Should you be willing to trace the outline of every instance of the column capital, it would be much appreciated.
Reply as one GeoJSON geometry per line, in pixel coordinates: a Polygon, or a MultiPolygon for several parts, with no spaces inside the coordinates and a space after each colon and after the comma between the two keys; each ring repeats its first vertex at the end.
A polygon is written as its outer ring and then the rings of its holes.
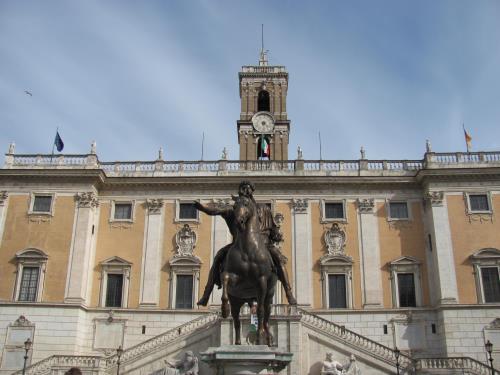
{"type": "Polygon", "coordinates": [[[425,198],[430,202],[432,206],[442,206],[443,204],[444,196],[444,192],[442,191],[429,191],[425,193],[425,198]]]}
{"type": "Polygon", "coordinates": [[[373,198],[371,199],[358,199],[357,201],[358,209],[360,213],[372,213],[374,212],[375,202],[373,198]]]}
{"type": "Polygon", "coordinates": [[[96,194],[93,192],[82,192],[76,194],[75,197],[78,207],[85,208],[90,208],[97,207],[99,204],[96,194]]]}
{"type": "Polygon", "coordinates": [[[292,207],[295,213],[307,213],[308,204],[308,200],[306,199],[292,199],[292,207]]]}
{"type": "Polygon", "coordinates": [[[161,208],[163,207],[164,203],[163,199],[147,199],[146,201],[146,205],[148,209],[148,213],[151,215],[157,214],[161,214],[161,208]]]}
{"type": "Polygon", "coordinates": [[[8,197],[8,192],[6,191],[0,191],[0,206],[3,206],[8,197]]]}

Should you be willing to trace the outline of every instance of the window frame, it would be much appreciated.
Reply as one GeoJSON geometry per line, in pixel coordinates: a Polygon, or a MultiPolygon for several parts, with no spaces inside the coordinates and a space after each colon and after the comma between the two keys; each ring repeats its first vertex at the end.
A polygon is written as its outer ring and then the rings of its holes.
{"type": "Polygon", "coordinates": [[[472,262],[474,276],[475,280],[476,288],[477,304],[497,304],[500,302],[485,302],[483,282],[481,268],[492,268],[496,267],[498,271],[500,278],[500,250],[493,248],[483,248],[470,256],[471,264],[472,262]]]}
{"type": "Polygon", "coordinates": [[[491,195],[490,191],[486,192],[482,191],[484,192],[464,192],[466,204],[467,214],[473,215],[474,214],[493,214],[491,195]],[[488,210],[472,210],[471,206],[470,197],[471,196],[477,196],[480,195],[486,196],[487,201],[488,205],[488,210]]]}
{"type": "Polygon", "coordinates": [[[185,218],[180,218],[180,205],[183,204],[193,204],[195,200],[187,200],[177,199],[175,202],[175,222],[178,223],[199,223],[201,222],[201,218],[200,211],[196,209],[197,217],[195,218],[191,218],[183,219],[185,218]]]}
{"type": "Polygon", "coordinates": [[[352,276],[353,262],[351,257],[344,255],[325,255],[320,260],[322,291],[322,305],[324,309],[333,310],[344,310],[353,308],[353,289],[352,276]],[[330,305],[329,275],[345,275],[346,299],[346,308],[329,308],[330,305]]]}
{"type": "Polygon", "coordinates": [[[347,203],[346,199],[322,199],[321,202],[321,223],[341,222],[346,223],[347,223],[347,203]],[[343,212],[343,218],[327,218],[326,215],[326,204],[330,204],[328,203],[340,203],[342,204],[343,212]]]}
{"type": "Polygon", "coordinates": [[[122,222],[133,223],[135,220],[135,209],[136,201],[134,200],[112,200],[111,202],[109,223],[110,222],[122,222]],[[118,204],[131,204],[131,215],[130,219],[119,219],[115,218],[115,205],[118,204]]]}
{"type": "Polygon", "coordinates": [[[107,292],[108,282],[108,274],[119,274],[123,275],[122,294],[122,299],[120,307],[112,307],[112,309],[123,308],[128,308],[128,300],[130,280],[130,276],[132,263],[129,262],[119,257],[115,256],[103,261],[99,264],[101,268],[101,282],[99,303],[100,307],[107,308],[106,303],[107,292]]]}
{"type": "Polygon", "coordinates": [[[28,215],[39,215],[54,216],[55,208],[55,204],[56,194],[52,192],[35,191],[30,193],[30,201],[29,206],[28,215]],[[36,197],[51,197],[51,201],[50,210],[48,211],[34,211],[34,209],[35,201],[36,197]]]}
{"type": "Polygon", "coordinates": [[[399,199],[391,199],[386,201],[386,206],[387,220],[390,221],[411,221],[412,219],[411,203],[407,200],[399,199]],[[392,217],[391,214],[391,203],[404,203],[406,204],[408,216],[405,218],[400,218],[392,217]]]}
{"type": "Polygon", "coordinates": [[[43,294],[43,290],[48,256],[41,250],[34,248],[29,248],[18,252],[15,256],[17,263],[17,273],[15,281],[13,300],[17,302],[28,303],[32,303],[41,302],[43,294]],[[34,301],[20,301],[20,296],[23,273],[25,267],[31,267],[39,269],[36,294],[34,301]]]}
{"type": "Polygon", "coordinates": [[[391,276],[392,303],[394,308],[403,308],[407,309],[414,308],[422,307],[422,291],[421,268],[421,263],[418,259],[408,256],[403,256],[389,263],[389,265],[391,276]],[[413,274],[416,306],[406,306],[402,307],[400,304],[399,295],[399,291],[398,274],[413,274]]]}
{"type": "Polygon", "coordinates": [[[170,273],[169,304],[169,308],[175,310],[195,310],[199,308],[196,303],[199,293],[199,285],[200,273],[202,262],[197,256],[178,256],[173,257],[169,262],[170,273]],[[178,275],[191,275],[193,278],[192,309],[180,309],[176,308],[177,278],[178,275]]]}

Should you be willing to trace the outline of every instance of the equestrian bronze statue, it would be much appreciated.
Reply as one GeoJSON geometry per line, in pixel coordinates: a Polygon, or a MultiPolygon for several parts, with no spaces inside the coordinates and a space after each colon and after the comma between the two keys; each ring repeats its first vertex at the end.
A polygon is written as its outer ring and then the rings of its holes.
{"type": "Polygon", "coordinates": [[[281,261],[282,257],[278,247],[273,245],[281,240],[281,234],[274,221],[271,211],[267,205],[258,205],[253,198],[254,187],[252,183],[244,181],[240,184],[238,196],[233,197],[234,203],[232,207],[218,208],[194,202],[197,209],[210,215],[220,215],[226,222],[233,237],[233,241],[218,251],[210,271],[204,293],[198,304],[206,305],[215,284],[222,288],[221,308],[223,317],[228,317],[230,311],[233,318],[235,333],[235,344],[241,344],[241,332],[239,314],[241,306],[245,303],[251,305],[257,301],[258,328],[257,343],[271,345],[271,336],[269,330],[269,317],[277,279],[282,282],[289,304],[296,304],[288,279],[287,271],[281,261]]]}

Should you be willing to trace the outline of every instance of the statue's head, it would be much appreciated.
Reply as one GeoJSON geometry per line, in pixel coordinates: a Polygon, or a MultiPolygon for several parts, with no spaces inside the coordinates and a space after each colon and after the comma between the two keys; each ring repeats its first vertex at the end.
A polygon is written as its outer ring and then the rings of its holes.
{"type": "Polygon", "coordinates": [[[191,351],[186,351],[184,355],[184,358],[185,362],[190,363],[192,363],[194,358],[194,353],[191,351]]]}
{"type": "Polygon", "coordinates": [[[239,188],[238,194],[241,196],[253,197],[253,192],[255,191],[255,187],[254,184],[249,181],[245,180],[240,183],[239,188]]]}
{"type": "Polygon", "coordinates": [[[332,352],[328,352],[326,355],[326,359],[331,362],[333,361],[333,354],[332,352]]]}

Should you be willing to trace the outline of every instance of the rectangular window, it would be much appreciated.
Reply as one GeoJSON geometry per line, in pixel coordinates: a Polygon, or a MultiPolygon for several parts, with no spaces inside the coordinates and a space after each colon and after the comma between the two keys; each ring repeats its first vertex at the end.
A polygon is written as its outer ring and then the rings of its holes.
{"type": "Polygon", "coordinates": [[[114,219],[117,220],[131,220],[132,218],[132,204],[130,203],[115,203],[114,208],[114,219]]]}
{"type": "Polygon", "coordinates": [[[490,211],[489,203],[488,198],[486,194],[469,194],[470,211],[490,211]]]}
{"type": "Polygon", "coordinates": [[[194,205],[195,204],[189,203],[180,203],[179,206],[179,219],[184,220],[197,220],[198,218],[198,214],[197,210],[194,205]]]}
{"type": "Polygon", "coordinates": [[[38,284],[39,276],[39,267],[23,267],[19,296],[18,301],[34,302],[36,301],[38,284]]]}
{"type": "Polygon", "coordinates": [[[346,291],[346,275],[340,275],[330,274],[328,276],[329,298],[329,308],[347,308],[346,291]]]}
{"type": "Polygon", "coordinates": [[[398,283],[399,301],[399,307],[416,307],[416,299],[414,273],[398,273],[397,276],[398,283]]]}
{"type": "Polygon", "coordinates": [[[34,198],[33,207],[32,211],[34,212],[47,213],[51,213],[52,196],[35,195],[34,198]]]}
{"type": "Polygon", "coordinates": [[[325,212],[325,219],[344,219],[344,207],[342,202],[330,202],[324,204],[325,212]]]}
{"type": "Polygon", "coordinates": [[[390,210],[389,215],[390,213],[390,218],[395,219],[408,219],[409,217],[408,210],[408,206],[406,202],[390,202],[389,205],[390,210]]]}
{"type": "Polygon", "coordinates": [[[481,270],[482,283],[483,285],[484,301],[487,303],[496,302],[500,302],[500,282],[498,268],[496,267],[482,267],[481,270]]]}
{"type": "Polygon", "coordinates": [[[123,283],[123,274],[107,274],[107,279],[106,300],[105,305],[107,307],[122,307],[123,283]]]}
{"type": "Polygon", "coordinates": [[[176,290],[176,298],[175,307],[179,309],[193,309],[193,275],[177,275],[176,290]]]}

